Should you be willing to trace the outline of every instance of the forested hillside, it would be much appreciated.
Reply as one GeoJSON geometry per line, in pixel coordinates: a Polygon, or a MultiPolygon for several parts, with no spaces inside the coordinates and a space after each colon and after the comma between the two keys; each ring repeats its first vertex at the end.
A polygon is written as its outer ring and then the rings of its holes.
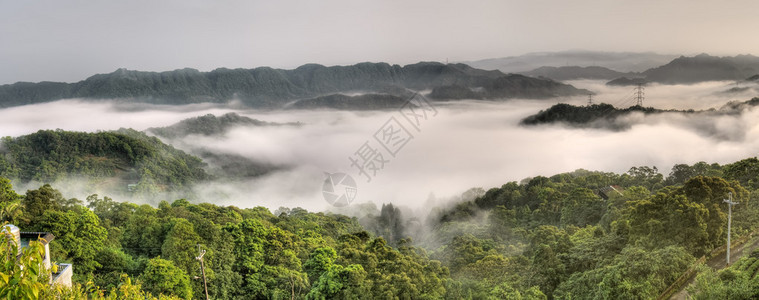
{"type": "Polygon", "coordinates": [[[231,130],[242,127],[281,126],[300,126],[302,123],[279,123],[267,122],[239,115],[235,113],[229,113],[219,116],[209,114],[198,117],[186,119],[174,124],[164,127],[147,128],[146,132],[157,136],[171,143],[179,141],[185,151],[202,159],[207,165],[207,171],[217,178],[238,179],[259,176],[283,167],[274,165],[267,162],[257,161],[237,154],[227,153],[210,150],[202,143],[182,143],[182,139],[192,135],[215,137],[223,137],[231,130]]]}
{"type": "Polygon", "coordinates": [[[0,176],[27,182],[31,181],[48,183],[67,178],[84,178],[96,184],[110,186],[114,189],[126,191],[129,184],[134,184],[134,192],[145,195],[163,191],[178,190],[209,178],[203,167],[204,163],[199,159],[165,144],[158,139],[130,129],[122,129],[117,131],[89,133],[58,130],[41,130],[35,133],[18,137],[4,137],[0,146],[0,176]]]}
{"type": "Polygon", "coordinates": [[[528,117],[524,118],[520,123],[523,125],[535,125],[559,123],[566,124],[577,127],[597,127],[615,129],[615,130],[624,129],[625,124],[617,124],[612,122],[618,117],[637,112],[645,114],[662,113],[666,111],[649,107],[635,106],[627,108],[619,109],[609,104],[603,103],[584,106],[577,106],[563,103],[559,103],[528,117]]]}
{"type": "MultiPolygon", "coordinates": [[[[95,75],[76,83],[58,83],[50,82],[32,83],[22,82],[0,86],[0,107],[7,107],[52,101],[69,98],[102,99],[125,99],[136,102],[167,104],[183,104],[209,102],[222,103],[237,100],[250,107],[281,108],[293,101],[325,96],[339,97],[348,92],[370,92],[385,95],[376,99],[358,98],[359,104],[373,100],[358,108],[367,110],[377,106],[385,108],[389,97],[405,98],[405,89],[422,90],[454,85],[474,89],[483,89],[488,99],[504,99],[520,97],[541,98],[587,94],[587,92],[568,85],[548,80],[476,69],[463,64],[445,64],[433,62],[421,62],[404,66],[381,63],[362,63],[350,66],[325,66],[313,64],[304,65],[292,70],[273,69],[266,67],[251,69],[218,69],[208,72],[186,69],[163,72],[145,72],[120,69],[112,73],[95,75]]],[[[304,106],[309,107],[319,104],[335,104],[335,99],[310,101],[304,106]]]]}
{"type": "MultiPolygon", "coordinates": [[[[438,206],[424,219],[404,214],[405,208],[388,204],[378,208],[370,204],[354,206],[355,218],[331,213],[315,213],[296,208],[281,208],[274,212],[261,207],[247,209],[181,200],[162,202],[156,207],[117,202],[95,194],[83,201],[67,198],[49,185],[17,195],[7,180],[0,180],[0,204],[3,220],[19,225],[25,231],[48,231],[57,236],[50,246],[55,261],[73,262],[78,289],[71,291],[42,291],[49,294],[117,294],[127,288],[135,294],[170,295],[185,298],[204,298],[199,262],[194,258],[203,250],[209,293],[212,299],[563,299],[653,299],[703,255],[725,243],[727,215],[723,200],[731,192],[733,200],[741,203],[733,212],[733,237],[738,238],[756,229],[759,219],[759,159],[751,158],[726,165],[710,164],[676,165],[666,177],[653,167],[634,167],[624,174],[580,170],[548,177],[536,177],[485,190],[474,187],[451,206],[438,206]]],[[[753,262],[745,261],[717,275],[704,271],[693,291],[696,297],[707,298],[720,288],[706,289],[702,282],[726,284],[753,282],[753,262]]],[[[746,290],[737,300],[756,296],[752,290],[746,290]]],[[[3,275],[22,271],[3,269],[3,275]]]]}
{"type": "Polygon", "coordinates": [[[173,138],[184,137],[195,134],[209,136],[222,135],[232,128],[243,126],[250,126],[254,127],[261,126],[298,125],[294,123],[286,124],[272,123],[250,118],[234,113],[228,113],[217,117],[212,114],[186,119],[172,125],[165,127],[159,127],[149,128],[147,132],[166,138],[173,138]]]}
{"type": "Polygon", "coordinates": [[[617,108],[609,104],[604,103],[580,106],[563,103],[556,104],[545,110],[542,110],[537,113],[524,118],[519,124],[530,126],[548,124],[563,124],[581,128],[603,128],[615,130],[628,129],[632,124],[626,121],[618,123],[617,119],[634,113],[641,113],[647,115],[652,114],[673,113],[685,115],[699,115],[703,116],[732,115],[742,113],[747,109],[759,105],[759,98],[754,98],[747,101],[733,101],[727,103],[719,109],[699,110],[666,110],[649,107],[644,107],[637,105],[625,108],[617,108]]]}

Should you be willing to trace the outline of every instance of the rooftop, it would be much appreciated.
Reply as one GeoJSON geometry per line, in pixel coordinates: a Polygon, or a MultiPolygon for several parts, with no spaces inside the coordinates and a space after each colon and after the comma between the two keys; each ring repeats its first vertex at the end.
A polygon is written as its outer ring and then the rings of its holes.
{"type": "Polygon", "coordinates": [[[43,239],[42,240],[43,245],[46,245],[52,241],[55,237],[52,233],[46,232],[20,232],[20,243],[21,247],[27,247],[30,241],[43,239]]]}

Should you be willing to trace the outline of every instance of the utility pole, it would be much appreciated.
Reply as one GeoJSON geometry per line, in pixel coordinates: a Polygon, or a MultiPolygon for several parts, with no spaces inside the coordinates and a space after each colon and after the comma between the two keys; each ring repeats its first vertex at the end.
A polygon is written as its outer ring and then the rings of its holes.
{"type": "Polygon", "coordinates": [[[642,82],[637,84],[636,93],[636,98],[637,102],[636,105],[641,107],[643,106],[644,94],[643,90],[644,90],[642,82]]]}
{"type": "Polygon", "coordinates": [[[723,202],[727,203],[729,208],[728,221],[728,225],[726,255],[726,265],[729,266],[730,262],[731,234],[731,221],[732,207],[733,205],[737,205],[738,203],[732,201],[732,194],[733,193],[729,192],[729,199],[724,199],[723,202]]]}
{"type": "Polygon", "coordinates": [[[200,248],[200,244],[198,244],[199,255],[195,258],[200,261],[201,269],[203,280],[206,299],[206,300],[210,300],[208,293],[206,277],[204,269],[204,264],[203,257],[206,252],[206,250],[201,250],[200,248]]]}

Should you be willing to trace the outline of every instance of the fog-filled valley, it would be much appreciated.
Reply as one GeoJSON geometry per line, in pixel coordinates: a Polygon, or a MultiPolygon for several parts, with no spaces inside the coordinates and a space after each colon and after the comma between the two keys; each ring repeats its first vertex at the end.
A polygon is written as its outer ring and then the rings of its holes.
{"type": "MultiPolygon", "coordinates": [[[[213,135],[193,134],[176,137],[158,137],[165,142],[194,155],[209,152],[238,158],[263,167],[262,172],[239,178],[213,180],[195,185],[186,194],[164,195],[167,199],[150,199],[152,204],[175,197],[241,207],[265,206],[273,210],[281,207],[299,207],[320,211],[330,207],[320,194],[325,172],[344,172],[356,178],[359,187],[356,202],[390,203],[415,209],[432,205],[435,197],[445,199],[456,196],[473,187],[487,188],[540,175],[550,175],[582,169],[622,173],[635,166],[655,166],[665,175],[676,164],[693,164],[700,161],[724,164],[753,156],[758,147],[756,109],[747,108],[738,114],[701,116],[673,113],[658,115],[634,114],[622,117],[620,121],[632,125],[628,130],[578,129],[558,124],[527,127],[518,124],[524,118],[559,102],[584,106],[588,100],[586,96],[543,100],[511,100],[499,103],[469,100],[448,102],[431,101],[438,114],[429,116],[420,130],[413,132],[413,139],[368,183],[350,163],[349,157],[391,117],[400,113],[395,109],[372,111],[347,111],[327,109],[295,110],[263,110],[247,109],[234,103],[224,104],[156,105],[111,101],[74,99],[9,108],[0,110],[0,136],[16,136],[33,133],[41,129],[93,132],[130,128],[153,135],[149,128],[169,126],[185,119],[211,114],[217,117],[229,113],[267,122],[285,124],[280,126],[233,125],[213,135]]],[[[653,85],[646,87],[645,105],[663,109],[696,110],[717,109],[732,101],[750,100],[756,84],[744,84],[747,88],[737,93],[725,93],[737,85],[730,82],[707,82],[693,85],[653,85]]],[[[607,103],[621,107],[634,105],[634,88],[608,86],[599,81],[577,80],[568,83],[594,92],[593,101],[607,103]]],[[[92,193],[114,194],[67,179],[54,185],[68,195],[83,198],[92,193]]],[[[212,169],[221,162],[217,160],[207,167],[212,169]]]]}
{"type": "Polygon", "coordinates": [[[386,300],[759,299],[759,55],[757,1],[526,1],[504,0],[464,1],[257,1],[39,1],[1,1],[0,21],[0,299],[172,300],[176,299],[275,300],[381,299],[386,300]]]}
{"type": "MultiPolygon", "coordinates": [[[[391,67],[386,64],[362,64],[345,67],[310,66],[290,71],[259,69],[201,72],[184,70],[159,73],[120,70],[72,84],[34,84],[0,85],[0,96],[14,100],[0,110],[0,218],[28,229],[55,234],[52,246],[58,269],[73,263],[72,289],[37,288],[37,294],[82,297],[150,298],[162,295],[180,298],[262,299],[402,298],[421,299],[583,299],[588,298],[643,299],[688,294],[706,298],[727,293],[728,286],[754,281],[759,211],[759,111],[758,84],[754,77],[744,80],[708,80],[686,84],[666,84],[642,79],[596,80],[576,78],[563,81],[474,69],[460,64],[425,63],[391,69],[405,72],[375,87],[371,78],[385,74],[361,71],[367,66],[391,67]],[[733,225],[735,266],[719,265],[726,248],[728,214],[733,225]],[[278,96],[269,99],[253,87],[241,98],[233,91],[252,84],[278,96]],[[290,86],[269,83],[283,72],[300,83],[290,86]],[[86,95],[78,98],[55,99],[55,89],[86,95]],[[208,95],[181,101],[187,87],[208,95]],[[733,214],[723,205],[725,197],[742,204],[733,214]],[[111,98],[96,97],[97,93],[122,96],[111,98]],[[742,275],[721,279],[725,272],[742,275]]],[[[27,253],[19,260],[31,267],[38,257],[27,253]]],[[[663,72],[668,80],[691,77],[663,72]]],[[[700,56],[704,60],[733,62],[729,59],[700,56]]]]}

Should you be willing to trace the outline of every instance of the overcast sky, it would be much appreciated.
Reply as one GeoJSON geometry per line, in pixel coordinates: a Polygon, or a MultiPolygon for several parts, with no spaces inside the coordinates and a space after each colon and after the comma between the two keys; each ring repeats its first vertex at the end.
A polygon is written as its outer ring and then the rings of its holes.
{"type": "Polygon", "coordinates": [[[652,51],[661,53],[690,55],[704,52],[718,55],[759,54],[759,40],[755,37],[759,24],[759,1],[678,0],[674,1],[646,0],[627,1],[589,0],[405,1],[384,0],[378,1],[337,0],[333,1],[203,1],[190,0],[70,1],[41,0],[37,1],[0,0],[0,84],[22,81],[78,81],[96,73],[109,73],[120,67],[149,71],[162,71],[188,67],[206,71],[220,67],[247,68],[262,66],[293,68],[305,63],[343,65],[366,61],[405,64],[422,60],[459,61],[518,55],[533,52],[579,49],[607,51],[652,51]]]}

